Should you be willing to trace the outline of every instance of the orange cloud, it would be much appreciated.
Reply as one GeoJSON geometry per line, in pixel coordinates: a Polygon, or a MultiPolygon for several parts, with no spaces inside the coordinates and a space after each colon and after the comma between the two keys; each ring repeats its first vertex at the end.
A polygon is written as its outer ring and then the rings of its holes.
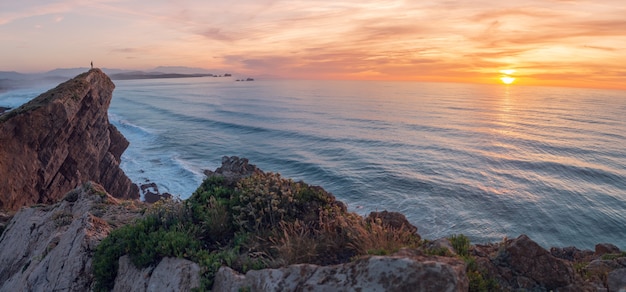
{"type": "Polygon", "coordinates": [[[0,48],[0,69],[16,70],[36,53],[40,65],[70,67],[77,54],[87,54],[84,50],[71,53],[76,47],[89,48],[86,58],[100,58],[110,67],[135,68],[168,64],[221,69],[250,74],[271,74],[291,78],[322,78],[449,81],[497,83],[501,69],[517,69],[516,84],[549,84],[620,88],[626,89],[624,74],[626,39],[626,7],[618,0],[596,1],[555,1],[533,0],[520,2],[468,1],[370,1],[343,0],[324,3],[310,0],[243,0],[209,3],[197,0],[163,2],[107,0],[92,1],[64,0],[48,1],[13,1],[0,11],[0,42],[11,45],[0,48]],[[37,32],[27,31],[28,23],[44,15],[49,20],[62,16],[58,27],[43,27],[37,32]],[[36,49],[44,46],[48,48],[46,53],[36,49]]]}

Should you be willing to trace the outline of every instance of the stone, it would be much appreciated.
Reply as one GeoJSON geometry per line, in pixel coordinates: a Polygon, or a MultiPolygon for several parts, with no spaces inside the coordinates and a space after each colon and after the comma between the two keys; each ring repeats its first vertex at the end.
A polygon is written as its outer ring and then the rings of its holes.
{"type": "Polygon", "coordinates": [[[125,224],[141,216],[141,209],[131,204],[121,204],[103,190],[101,186],[91,183],[87,183],[67,194],[66,198],[55,205],[23,208],[13,216],[0,240],[0,291],[89,291],[93,284],[92,265],[92,258],[98,244],[109,234],[112,229],[108,222],[117,222],[117,224],[125,224]]]}
{"type": "Polygon", "coordinates": [[[406,218],[404,214],[397,212],[389,212],[385,210],[381,212],[371,212],[365,220],[369,222],[373,222],[380,221],[384,225],[388,226],[394,229],[401,229],[403,228],[413,233],[417,233],[418,228],[411,224],[406,218]]]}
{"type": "Polygon", "coordinates": [[[599,243],[601,244],[596,244],[595,249],[595,254],[599,256],[606,254],[619,253],[620,253],[620,249],[616,246],[612,244],[608,243],[599,243]]]}
{"type": "Polygon", "coordinates": [[[138,199],[139,195],[138,187],[132,183],[119,166],[122,153],[130,144],[117,129],[109,123],[107,112],[115,85],[100,69],[92,69],[40,95],[27,103],[0,116],[0,185],[0,209],[13,210],[38,203],[49,204],[57,202],[66,193],[87,181],[93,181],[103,185],[114,197],[138,199]]]}
{"type": "Polygon", "coordinates": [[[207,177],[218,176],[223,176],[228,184],[233,184],[240,179],[246,177],[250,176],[256,172],[260,171],[255,165],[249,164],[248,159],[244,158],[240,158],[236,156],[229,157],[224,155],[222,158],[222,165],[214,171],[206,170],[205,169],[204,173],[207,177]]]}
{"type": "MultiPolygon", "coordinates": [[[[505,249],[506,253],[506,262],[514,274],[521,275],[536,282],[538,286],[550,290],[554,290],[561,287],[565,287],[573,283],[575,279],[574,269],[571,263],[553,256],[548,251],[544,249],[525,235],[522,235],[517,238],[508,242],[505,249]]],[[[525,285],[528,285],[528,281],[524,281],[525,285]]]]}
{"type": "Polygon", "coordinates": [[[584,261],[589,262],[594,256],[594,251],[588,250],[581,250],[575,247],[572,246],[568,247],[560,248],[554,247],[550,248],[550,254],[556,257],[569,261],[584,261]]]}
{"type": "Polygon", "coordinates": [[[128,256],[122,256],[119,260],[119,268],[113,291],[134,291],[138,292],[149,291],[190,291],[194,288],[200,287],[200,277],[201,269],[199,265],[188,260],[176,258],[163,258],[156,267],[150,267],[142,269],[138,269],[133,265],[128,256]]]}
{"type": "Polygon", "coordinates": [[[172,198],[172,195],[168,193],[160,193],[157,184],[153,182],[148,182],[150,183],[142,184],[140,186],[140,190],[145,202],[150,203],[154,203],[162,199],[165,199],[172,198]]]}
{"type": "Polygon", "coordinates": [[[607,284],[609,292],[626,292],[626,268],[620,268],[622,269],[618,269],[614,270],[608,274],[607,279],[607,284]]]}
{"type": "Polygon", "coordinates": [[[243,275],[239,274],[227,267],[221,267],[216,276],[213,291],[239,291],[247,289],[251,291],[393,291],[465,291],[469,290],[469,284],[465,271],[465,264],[461,259],[455,258],[418,256],[414,257],[383,256],[374,256],[359,259],[349,263],[330,266],[321,266],[306,264],[293,265],[277,269],[252,270],[243,275]]]}

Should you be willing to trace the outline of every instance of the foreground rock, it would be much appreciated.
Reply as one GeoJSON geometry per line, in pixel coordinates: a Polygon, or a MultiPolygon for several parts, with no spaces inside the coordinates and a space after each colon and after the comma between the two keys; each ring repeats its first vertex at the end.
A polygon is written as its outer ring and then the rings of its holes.
{"type": "Polygon", "coordinates": [[[250,291],[396,291],[467,291],[469,287],[468,280],[465,273],[465,264],[461,259],[441,257],[372,256],[367,258],[363,258],[346,264],[330,266],[321,266],[304,264],[292,265],[284,268],[249,271],[245,275],[241,275],[229,268],[223,267],[217,272],[213,291],[230,291],[234,292],[246,289],[250,291]]]}
{"type": "Polygon", "coordinates": [[[515,239],[509,239],[497,244],[481,245],[474,246],[472,251],[480,271],[487,277],[496,281],[502,290],[512,290],[521,289],[525,291],[608,291],[621,291],[626,289],[626,281],[617,280],[626,266],[626,255],[615,246],[606,244],[599,245],[601,252],[582,251],[573,247],[561,248],[552,248],[550,252],[544,249],[524,234],[515,239]],[[608,284],[622,287],[618,289],[607,287],[607,279],[611,279],[608,284]],[[609,246],[609,250],[604,249],[609,246]]]}
{"type": "Polygon", "coordinates": [[[92,268],[92,258],[96,247],[110,232],[113,227],[129,223],[141,214],[137,201],[120,202],[106,193],[100,185],[88,183],[68,193],[63,200],[55,205],[25,208],[16,213],[0,238],[0,291],[89,291],[93,283],[92,268]]]}
{"type": "Polygon", "coordinates": [[[66,193],[82,183],[90,180],[102,184],[114,197],[136,199],[139,195],[139,190],[124,173],[119,166],[121,156],[129,143],[115,127],[109,123],[107,112],[112,96],[114,85],[108,77],[98,69],[93,69],[86,73],[82,74],[37,97],[29,102],[0,116],[0,185],[0,209],[11,210],[38,203],[54,203],[66,193]]]}
{"type": "Polygon", "coordinates": [[[156,267],[150,267],[142,269],[137,269],[131,262],[128,256],[124,256],[119,259],[119,267],[118,276],[116,279],[113,291],[125,292],[128,291],[138,292],[149,291],[189,291],[200,286],[200,275],[201,269],[198,264],[184,259],[174,258],[163,258],[156,267]]]}

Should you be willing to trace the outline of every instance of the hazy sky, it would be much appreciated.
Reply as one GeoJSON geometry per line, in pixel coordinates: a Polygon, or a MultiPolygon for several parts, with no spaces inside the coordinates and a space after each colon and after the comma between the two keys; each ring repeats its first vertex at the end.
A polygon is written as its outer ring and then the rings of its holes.
{"type": "Polygon", "coordinates": [[[131,69],[150,69],[160,65],[199,67],[249,75],[268,74],[291,78],[449,81],[498,83],[504,69],[515,69],[516,84],[538,84],[601,87],[626,89],[626,0],[610,0],[441,1],[293,0],[288,1],[254,0],[206,1],[202,0],[3,0],[0,4],[0,71],[38,72],[59,68],[86,67],[92,59],[97,67],[131,69]]]}

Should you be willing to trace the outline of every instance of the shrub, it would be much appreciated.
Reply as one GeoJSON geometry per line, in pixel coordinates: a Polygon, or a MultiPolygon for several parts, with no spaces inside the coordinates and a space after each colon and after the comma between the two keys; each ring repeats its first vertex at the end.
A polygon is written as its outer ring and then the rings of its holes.
{"type": "Polygon", "coordinates": [[[57,211],[52,215],[52,219],[55,223],[56,227],[59,227],[68,225],[72,223],[73,219],[73,215],[71,212],[63,211],[57,211]]]}
{"type": "Polygon", "coordinates": [[[133,264],[140,268],[156,264],[164,257],[179,257],[189,259],[203,267],[201,290],[211,289],[215,273],[223,264],[241,272],[268,267],[275,267],[296,263],[333,264],[345,262],[356,256],[371,254],[390,254],[405,246],[418,246],[420,239],[415,232],[403,229],[392,229],[377,222],[367,222],[359,215],[347,212],[346,207],[321,188],[282,178],[279,174],[255,172],[252,176],[228,182],[222,177],[213,176],[206,179],[185,203],[173,200],[159,201],[146,210],[144,218],[114,231],[97,248],[93,264],[97,291],[110,289],[117,273],[119,257],[128,253],[133,264]]]}
{"type": "Polygon", "coordinates": [[[461,234],[457,235],[452,235],[449,239],[452,245],[452,246],[459,256],[464,257],[468,257],[469,255],[470,241],[465,235],[461,234]]]}

